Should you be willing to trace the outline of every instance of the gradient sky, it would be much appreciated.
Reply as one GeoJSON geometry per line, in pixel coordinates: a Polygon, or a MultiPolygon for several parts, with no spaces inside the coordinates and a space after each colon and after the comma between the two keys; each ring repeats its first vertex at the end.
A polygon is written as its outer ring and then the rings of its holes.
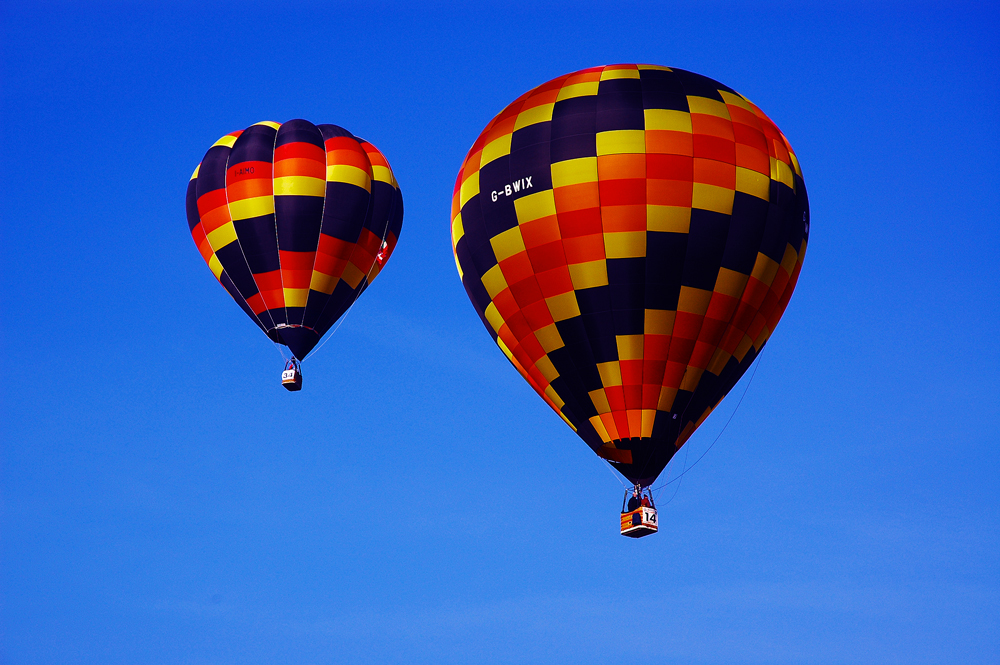
{"type": "MultiPolygon", "coordinates": [[[[1000,662],[1000,379],[1000,232],[994,207],[1000,190],[1000,14],[995,5],[887,3],[605,4],[279,4],[170,2],[4,3],[0,6],[0,303],[4,344],[0,468],[0,662],[18,664],[434,663],[975,664],[1000,662]],[[672,65],[714,77],[757,103],[787,135],[802,164],[811,204],[811,241],[796,292],[730,425],[700,463],[660,495],[660,533],[637,541],[617,535],[622,488],[607,468],[518,376],[485,332],[458,279],[449,242],[451,190],[465,152],[491,117],[525,90],[569,71],[618,61],[672,65]],[[342,125],[376,144],[389,159],[402,189],[406,211],[398,251],[331,340],[304,365],[304,391],[289,394],[279,386],[280,356],[211,276],[190,239],[184,211],[185,188],[193,168],[217,137],[258,121],[299,118],[342,125]]],[[[746,377],[667,469],[673,478],[720,435],[747,383],[746,377]]]]}

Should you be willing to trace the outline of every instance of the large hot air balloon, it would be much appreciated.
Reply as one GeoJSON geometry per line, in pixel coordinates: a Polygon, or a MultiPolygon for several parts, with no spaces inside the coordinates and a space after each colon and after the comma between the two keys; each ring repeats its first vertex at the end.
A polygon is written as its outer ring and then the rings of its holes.
{"type": "Polygon", "coordinates": [[[187,191],[187,214],[192,237],[212,272],[247,315],[275,342],[287,346],[293,357],[286,366],[282,383],[292,391],[301,387],[299,364],[379,273],[395,247],[401,230],[403,211],[401,192],[385,157],[373,145],[332,124],[314,125],[302,119],[284,123],[262,122],[222,137],[210,148],[192,176],[187,191]]]}
{"type": "Polygon", "coordinates": [[[660,66],[625,64],[588,69],[561,76],[520,96],[490,122],[468,152],[455,184],[452,209],[452,241],[459,274],[476,311],[504,354],[538,394],[597,453],[640,489],[650,484],[757,357],[785,309],[802,265],[809,228],[807,197],[799,163],[782,133],[753,103],[726,86],[699,74],[660,66]]]}

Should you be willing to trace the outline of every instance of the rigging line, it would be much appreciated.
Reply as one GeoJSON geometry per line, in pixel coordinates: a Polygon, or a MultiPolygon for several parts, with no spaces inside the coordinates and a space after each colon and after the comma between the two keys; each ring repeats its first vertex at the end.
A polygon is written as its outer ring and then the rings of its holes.
{"type": "MultiPolygon", "coordinates": [[[[377,256],[383,245],[388,234],[391,218],[391,214],[394,210],[394,206],[386,220],[386,224],[379,247],[376,251],[376,255],[362,284],[360,284],[348,309],[342,314],[333,330],[323,339],[319,345],[309,352],[303,361],[312,355],[325,345],[326,342],[335,335],[362,294],[371,283],[369,280],[376,265],[378,265],[377,256]]],[[[398,192],[398,185],[396,189],[398,192]]]]}
{"type": "Polygon", "coordinates": [[[686,467],[681,474],[657,488],[653,491],[661,490],[668,485],[680,480],[683,476],[697,465],[707,454],[721,437],[730,423],[733,419],[748,391],[758,369],[759,369],[760,361],[763,351],[763,346],[755,361],[754,370],[740,399],[737,403],[735,408],[723,428],[708,447],[695,461],[690,467],[686,467]]]}
{"type": "Polygon", "coordinates": [[[613,476],[627,491],[628,487],[621,479],[607,460],[603,458],[599,458],[607,467],[609,471],[613,476]]]}

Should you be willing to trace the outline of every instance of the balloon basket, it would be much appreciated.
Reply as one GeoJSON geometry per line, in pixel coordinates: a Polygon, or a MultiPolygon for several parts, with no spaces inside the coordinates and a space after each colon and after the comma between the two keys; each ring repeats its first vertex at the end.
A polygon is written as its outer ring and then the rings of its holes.
{"type": "Polygon", "coordinates": [[[656,533],[658,529],[657,522],[657,512],[655,508],[643,506],[629,512],[625,512],[621,513],[621,535],[633,538],[637,538],[656,533]]]}

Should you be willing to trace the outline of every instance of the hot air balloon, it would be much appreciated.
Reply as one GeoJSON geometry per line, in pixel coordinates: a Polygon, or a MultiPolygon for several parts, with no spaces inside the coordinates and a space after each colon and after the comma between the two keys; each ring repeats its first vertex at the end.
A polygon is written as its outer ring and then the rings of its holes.
{"type": "Polygon", "coordinates": [[[403,211],[401,192],[385,157],[377,148],[340,127],[297,119],[285,123],[261,122],[222,137],[208,151],[192,175],[187,191],[187,217],[195,244],[214,275],[242,309],[271,340],[287,347],[291,355],[282,374],[283,385],[290,390],[301,389],[300,363],[375,278],[395,248],[401,230],[403,211]]]}
{"type": "MultiPolygon", "coordinates": [[[[636,502],[757,357],[784,311],[801,269],[809,231],[808,203],[800,166],[785,136],[755,105],[729,87],[695,73],[661,66],[626,64],[587,69],[556,78],[518,97],[489,123],[468,152],[455,184],[452,208],[452,242],[457,268],[468,296],[489,333],[518,372],[579,437],[634,485],[636,502]]],[[[655,508],[651,523],[630,513],[627,536],[655,530],[655,508]]],[[[622,532],[626,533],[626,510],[623,506],[622,532]]]]}

